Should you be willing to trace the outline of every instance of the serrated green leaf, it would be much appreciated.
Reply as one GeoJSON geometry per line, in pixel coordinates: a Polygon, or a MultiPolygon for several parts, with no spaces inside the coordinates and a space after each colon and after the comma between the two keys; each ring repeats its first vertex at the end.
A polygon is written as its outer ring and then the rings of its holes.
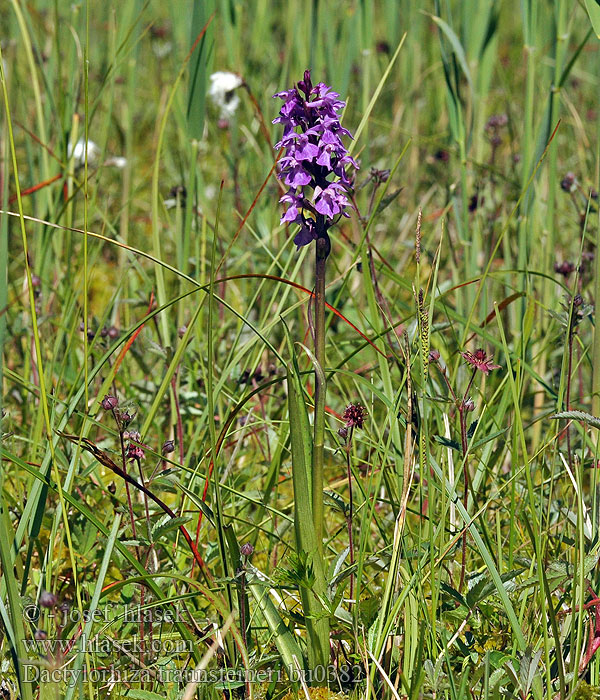
{"type": "Polygon", "coordinates": [[[152,535],[153,541],[157,541],[161,537],[167,532],[178,528],[191,520],[192,516],[189,515],[172,518],[169,517],[165,522],[160,523],[160,522],[155,525],[152,530],[152,535]]]}
{"type": "MultiPolygon", "coordinates": [[[[490,595],[496,592],[496,585],[489,575],[483,575],[477,582],[468,592],[466,596],[466,602],[469,608],[473,608],[490,595]]],[[[504,573],[500,577],[504,584],[513,580],[526,570],[521,568],[504,573]]]]}
{"type": "Polygon", "coordinates": [[[539,649],[535,652],[529,647],[522,656],[519,671],[519,675],[521,687],[526,695],[528,694],[533,682],[539,662],[543,653],[543,649],[539,649]]]}
{"type": "Polygon", "coordinates": [[[148,539],[138,536],[137,538],[133,539],[121,540],[121,543],[125,546],[129,547],[148,546],[151,544],[148,539]]]}
{"type": "Polygon", "coordinates": [[[553,419],[578,420],[600,430],[600,418],[597,417],[585,412],[579,411],[565,411],[549,416],[553,419]]]}

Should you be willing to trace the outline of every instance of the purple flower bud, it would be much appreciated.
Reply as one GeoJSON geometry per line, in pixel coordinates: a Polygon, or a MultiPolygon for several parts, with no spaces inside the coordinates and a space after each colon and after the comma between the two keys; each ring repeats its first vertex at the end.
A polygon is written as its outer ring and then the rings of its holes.
{"type": "Polygon", "coordinates": [[[389,178],[391,171],[388,169],[380,170],[375,168],[371,168],[370,173],[371,179],[377,184],[381,184],[386,182],[389,178]]]}
{"type": "Polygon", "coordinates": [[[469,412],[471,412],[475,410],[475,405],[473,399],[469,397],[468,399],[464,400],[463,405],[463,409],[469,412]]]}
{"type": "Polygon", "coordinates": [[[43,591],[40,595],[39,600],[39,605],[44,608],[50,609],[55,607],[58,603],[58,599],[56,595],[52,593],[47,591],[43,591]]]}
{"type": "Polygon", "coordinates": [[[252,555],[254,551],[254,549],[253,545],[249,543],[244,543],[240,548],[240,554],[245,557],[248,557],[252,555]]]}
{"type": "Polygon", "coordinates": [[[102,399],[101,404],[102,408],[107,411],[112,410],[118,406],[118,401],[117,397],[111,395],[107,395],[102,399]]]}
{"type": "Polygon", "coordinates": [[[165,455],[174,452],[175,448],[175,444],[173,440],[168,440],[163,443],[162,450],[162,454],[165,455]]]}
{"type": "Polygon", "coordinates": [[[48,636],[46,632],[40,629],[36,629],[35,634],[34,632],[34,637],[36,641],[41,641],[47,639],[47,635],[48,636]]]}
{"type": "Polygon", "coordinates": [[[312,83],[310,74],[310,70],[305,70],[304,75],[304,79],[298,83],[298,87],[305,95],[308,100],[309,95],[312,89],[312,83]]]}
{"type": "Polygon", "coordinates": [[[440,353],[438,350],[432,349],[434,350],[430,350],[428,357],[430,363],[435,363],[439,361],[440,357],[440,353]]]}

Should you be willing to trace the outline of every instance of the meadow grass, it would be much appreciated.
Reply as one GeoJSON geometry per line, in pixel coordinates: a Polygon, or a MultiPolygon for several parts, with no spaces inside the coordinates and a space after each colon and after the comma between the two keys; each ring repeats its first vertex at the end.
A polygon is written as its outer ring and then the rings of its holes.
{"type": "Polygon", "coordinates": [[[340,3],[319,0],[93,3],[7,0],[2,6],[0,128],[0,455],[1,697],[178,699],[235,697],[472,698],[584,698],[600,696],[599,528],[600,334],[595,333],[594,301],[600,293],[599,219],[600,121],[600,14],[593,1],[356,0],[340,3]],[[280,225],[282,185],[276,178],[279,103],[271,96],[300,80],[306,67],[347,100],[342,123],[356,136],[349,150],[359,162],[350,216],[331,229],[332,251],[327,262],[325,367],[314,354],[313,246],[295,250],[293,226],[280,225]],[[316,369],[326,381],[322,555],[310,521],[319,492],[310,493],[316,369]],[[206,96],[215,71],[233,71],[242,83],[228,98],[240,103],[228,116],[206,96]],[[344,431],[344,410],[358,403],[369,413],[363,426],[344,431]],[[325,669],[307,639],[326,645],[329,633],[330,663],[325,669]],[[463,354],[485,352],[485,372],[463,354]]]}

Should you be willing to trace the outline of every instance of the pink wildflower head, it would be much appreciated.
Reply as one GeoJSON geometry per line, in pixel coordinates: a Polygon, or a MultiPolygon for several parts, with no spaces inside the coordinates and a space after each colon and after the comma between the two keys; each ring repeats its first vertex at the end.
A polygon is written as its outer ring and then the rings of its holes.
{"type": "Polygon", "coordinates": [[[140,460],[144,459],[145,455],[144,446],[141,442],[141,434],[137,431],[126,431],[123,435],[124,438],[129,439],[126,455],[128,460],[135,460],[139,462],[140,460]]]}
{"type": "Polygon", "coordinates": [[[343,418],[345,422],[346,427],[351,428],[357,427],[358,428],[362,428],[368,415],[366,408],[360,404],[349,404],[346,408],[343,414],[343,418]]]}
{"type": "Polygon", "coordinates": [[[479,348],[473,353],[466,351],[460,354],[465,360],[474,370],[478,370],[482,372],[487,376],[491,370],[500,369],[500,365],[495,364],[492,362],[493,356],[488,357],[486,353],[483,349],[479,348]]]}

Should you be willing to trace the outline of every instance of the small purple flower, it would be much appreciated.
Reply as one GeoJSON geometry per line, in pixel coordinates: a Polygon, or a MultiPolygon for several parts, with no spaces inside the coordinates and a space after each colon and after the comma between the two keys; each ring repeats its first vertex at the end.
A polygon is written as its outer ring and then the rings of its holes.
{"type": "Polygon", "coordinates": [[[301,223],[301,227],[299,231],[294,238],[294,242],[298,248],[309,244],[318,238],[313,222],[310,219],[305,222],[301,223]]]}
{"type": "Polygon", "coordinates": [[[341,213],[347,215],[344,210],[348,205],[348,200],[346,196],[346,190],[342,184],[333,182],[323,189],[319,186],[314,187],[314,195],[315,209],[321,214],[328,218],[332,218],[341,213]]]}
{"type": "Polygon", "coordinates": [[[294,152],[294,158],[299,161],[305,160],[312,161],[319,155],[319,147],[309,141],[309,137],[304,134],[296,136],[296,142],[294,152]]]}
{"type": "Polygon", "coordinates": [[[286,185],[290,187],[295,188],[310,184],[312,179],[309,173],[307,172],[302,164],[298,162],[294,162],[281,171],[282,178],[286,185]]]}
{"type": "Polygon", "coordinates": [[[327,230],[334,222],[334,218],[340,215],[348,216],[346,210],[349,204],[348,194],[351,182],[346,172],[347,167],[358,169],[357,163],[350,156],[342,141],[342,136],[352,137],[350,132],[341,126],[338,113],[346,104],[339,99],[339,94],[323,83],[313,86],[309,70],[294,88],[273,95],[284,102],[278,117],[272,121],[283,125],[283,137],[275,146],[286,150],[280,161],[279,178],[291,189],[279,200],[289,206],[281,218],[281,223],[297,223],[301,227],[294,240],[298,248],[308,244],[320,237],[327,237],[327,230]]]}

